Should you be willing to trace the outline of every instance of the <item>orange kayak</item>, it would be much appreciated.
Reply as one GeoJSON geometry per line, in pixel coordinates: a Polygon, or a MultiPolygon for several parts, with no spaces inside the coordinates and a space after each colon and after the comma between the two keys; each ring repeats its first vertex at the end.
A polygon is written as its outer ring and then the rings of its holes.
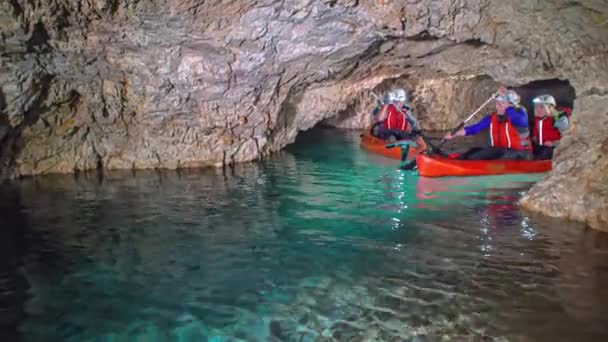
{"type": "Polygon", "coordinates": [[[418,154],[416,158],[419,175],[427,177],[466,176],[497,175],[505,174],[538,173],[546,172],[552,169],[552,160],[460,160],[450,159],[438,156],[430,156],[422,154],[418,154]]]}
{"type": "MultiPolygon", "coordinates": [[[[371,135],[368,130],[362,135],[361,140],[360,146],[364,149],[373,153],[379,154],[386,157],[399,160],[401,159],[401,149],[397,147],[393,148],[386,148],[386,145],[391,143],[385,140],[380,139],[371,135]]],[[[412,159],[421,151],[426,150],[426,145],[423,140],[424,139],[418,138],[416,142],[418,146],[417,147],[411,146],[409,148],[408,159],[412,159]]]]}

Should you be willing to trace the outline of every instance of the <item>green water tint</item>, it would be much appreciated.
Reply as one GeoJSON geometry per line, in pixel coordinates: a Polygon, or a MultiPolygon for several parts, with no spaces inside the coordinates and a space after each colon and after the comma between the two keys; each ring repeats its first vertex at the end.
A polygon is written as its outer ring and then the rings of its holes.
{"type": "Polygon", "coordinates": [[[179,172],[112,172],[104,178],[60,176],[26,180],[3,189],[2,213],[20,233],[0,240],[3,248],[24,240],[23,247],[2,260],[17,260],[0,268],[0,335],[5,340],[47,341],[349,341],[525,340],[544,341],[608,338],[606,239],[567,223],[529,217],[516,206],[517,199],[542,175],[431,179],[418,177],[415,172],[398,170],[398,162],[375,156],[359,149],[357,133],[321,130],[305,134],[285,151],[264,161],[223,170],[186,170],[179,172]]]}

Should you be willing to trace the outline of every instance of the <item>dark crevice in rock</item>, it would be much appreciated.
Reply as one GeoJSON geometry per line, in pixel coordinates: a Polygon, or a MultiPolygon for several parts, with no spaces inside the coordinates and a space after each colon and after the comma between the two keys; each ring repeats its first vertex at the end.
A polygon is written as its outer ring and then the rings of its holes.
{"type": "Polygon", "coordinates": [[[568,80],[551,79],[534,81],[519,87],[513,87],[521,97],[522,104],[525,106],[529,113],[533,113],[533,107],[532,100],[537,96],[547,94],[551,94],[556,100],[558,107],[571,107],[573,106],[576,95],[575,89],[573,88],[568,80]]]}
{"type": "Polygon", "coordinates": [[[22,122],[17,126],[17,129],[22,130],[25,126],[29,126],[35,123],[39,119],[40,115],[49,110],[49,107],[45,106],[44,104],[48,96],[50,91],[51,85],[55,78],[55,75],[47,75],[49,74],[41,76],[41,77],[36,85],[36,89],[37,95],[34,102],[32,104],[30,109],[23,114],[24,118],[22,122]]]}
{"type": "Polygon", "coordinates": [[[30,39],[26,43],[26,53],[32,53],[37,51],[43,52],[47,51],[50,47],[48,42],[50,38],[49,34],[47,30],[42,22],[38,22],[38,23],[34,25],[34,29],[32,31],[30,39]]]}
{"type": "Polygon", "coordinates": [[[475,47],[481,47],[487,45],[487,44],[480,39],[478,38],[474,39],[469,39],[464,41],[463,44],[475,47]]]}
{"type": "Polygon", "coordinates": [[[5,111],[7,106],[6,97],[4,93],[0,87],[0,118],[5,115],[6,115],[5,111]]]}
{"type": "Polygon", "coordinates": [[[13,130],[8,119],[8,115],[5,113],[6,105],[6,98],[1,88],[0,90],[0,183],[7,178],[10,166],[10,162],[12,157],[12,148],[13,144],[14,136],[13,130]]]}
{"type": "Polygon", "coordinates": [[[434,36],[427,31],[426,30],[424,31],[419,33],[415,35],[407,37],[407,40],[419,42],[428,41],[435,41],[440,40],[440,38],[435,36],[434,36]]]}
{"type": "Polygon", "coordinates": [[[56,16],[54,22],[54,31],[61,33],[63,33],[65,29],[69,27],[71,25],[68,18],[69,18],[70,14],[67,9],[63,8],[61,11],[61,14],[56,16]]]}
{"type": "Polygon", "coordinates": [[[25,128],[32,125],[37,122],[41,115],[49,110],[44,104],[49,94],[50,88],[55,76],[53,75],[43,75],[36,85],[38,94],[30,109],[23,115],[23,120],[15,127],[9,130],[2,142],[0,153],[0,180],[8,178],[10,170],[15,158],[25,146],[24,142],[21,138],[21,134],[25,128]]]}
{"type": "Polygon", "coordinates": [[[115,15],[118,11],[120,5],[120,1],[118,0],[109,0],[107,6],[108,10],[111,15],[115,15]]]}
{"type": "Polygon", "coordinates": [[[9,4],[12,6],[13,10],[13,15],[16,16],[20,16],[23,12],[23,8],[19,3],[17,0],[9,0],[9,4]]]}

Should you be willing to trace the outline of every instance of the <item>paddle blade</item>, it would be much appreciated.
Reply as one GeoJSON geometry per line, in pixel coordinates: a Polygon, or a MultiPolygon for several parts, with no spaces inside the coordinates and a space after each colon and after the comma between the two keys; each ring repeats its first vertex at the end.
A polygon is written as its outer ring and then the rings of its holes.
{"type": "Polygon", "coordinates": [[[385,145],[386,148],[395,148],[393,147],[409,148],[410,146],[414,147],[416,147],[418,146],[416,142],[414,141],[396,141],[396,142],[389,144],[385,145]]]}
{"type": "Polygon", "coordinates": [[[399,167],[404,170],[411,170],[415,169],[417,165],[416,160],[417,159],[415,159],[401,165],[403,166],[399,167]]]}

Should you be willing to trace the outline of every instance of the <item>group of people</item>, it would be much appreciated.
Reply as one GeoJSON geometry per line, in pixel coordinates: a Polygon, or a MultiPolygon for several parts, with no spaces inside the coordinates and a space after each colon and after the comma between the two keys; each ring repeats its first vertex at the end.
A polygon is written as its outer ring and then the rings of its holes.
{"type": "MultiPolygon", "coordinates": [[[[558,108],[554,97],[550,95],[540,95],[533,100],[534,108],[534,125],[530,130],[527,112],[520,102],[520,96],[514,91],[501,87],[494,98],[496,103],[496,110],[489,114],[473,125],[466,126],[454,134],[449,133],[443,138],[449,140],[457,136],[472,136],[485,131],[489,133],[489,146],[473,148],[463,153],[457,153],[447,154],[449,158],[471,160],[517,159],[521,160],[542,159],[552,159],[554,150],[570,123],[571,108],[558,108]]],[[[388,93],[376,114],[372,134],[382,139],[391,140],[407,139],[419,133],[419,125],[407,103],[406,90],[398,89],[388,93]]]]}

